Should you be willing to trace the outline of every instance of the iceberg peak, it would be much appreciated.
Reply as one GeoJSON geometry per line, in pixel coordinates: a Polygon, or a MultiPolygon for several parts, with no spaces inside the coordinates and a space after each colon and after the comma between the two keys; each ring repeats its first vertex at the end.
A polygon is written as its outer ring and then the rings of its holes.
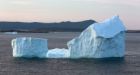
{"type": "Polygon", "coordinates": [[[113,37],[122,31],[125,31],[126,30],[124,25],[122,21],[120,20],[119,16],[114,16],[111,18],[107,19],[102,22],[98,23],[95,23],[91,25],[95,31],[97,35],[96,36],[104,37],[105,38],[109,38],[113,37]]]}

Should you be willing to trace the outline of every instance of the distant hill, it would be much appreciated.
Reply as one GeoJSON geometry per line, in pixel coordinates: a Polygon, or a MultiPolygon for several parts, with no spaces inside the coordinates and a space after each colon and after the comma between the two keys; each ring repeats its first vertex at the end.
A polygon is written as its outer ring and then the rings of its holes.
{"type": "Polygon", "coordinates": [[[128,30],[125,32],[130,33],[140,33],[140,30],[128,30]]]}
{"type": "Polygon", "coordinates": [[[30,23],[24,22],[0,22],[0,30],[1,32],[4,31],[2,32],[7,31],[14,31],[29,32],[42,32],[57,31],[81,31],[88,27],[90,25],[94,23],[96,23],[96,21],[92,20],[85,20],[87,21],[75,22],[71,22],[69,21],[57,23],[44,23],[34,22],[30,23]]]}

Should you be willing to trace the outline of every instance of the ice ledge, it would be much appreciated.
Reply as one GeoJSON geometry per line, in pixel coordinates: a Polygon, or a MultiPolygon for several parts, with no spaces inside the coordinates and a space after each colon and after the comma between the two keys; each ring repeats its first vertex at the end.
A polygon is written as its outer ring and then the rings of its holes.
{"type": "Polygon", "coordinates": [[[70,56],[70,51],[69,50],[64,48],[60,49],[58,48],[54,48],[56,49],[52,49],[48,50],[47,55],[46,59],[47,58],[69,58],[70,56]]]}

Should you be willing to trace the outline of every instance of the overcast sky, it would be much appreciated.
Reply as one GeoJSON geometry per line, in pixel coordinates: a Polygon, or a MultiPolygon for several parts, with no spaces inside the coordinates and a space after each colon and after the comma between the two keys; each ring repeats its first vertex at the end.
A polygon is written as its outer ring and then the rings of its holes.
{"type": "Polygon", "coordinates": [[[95,20],[99,22],[103,21],[104,19],[109,18],[114,15],[119,15],[122,20],[123,20],[125,25],[126,25],[127,29],[140,29],[140,0],[0,0],[0,21],[13,21],[32,22],[51,22],[70,21],[79,21],[91,19],[95,20]]]}

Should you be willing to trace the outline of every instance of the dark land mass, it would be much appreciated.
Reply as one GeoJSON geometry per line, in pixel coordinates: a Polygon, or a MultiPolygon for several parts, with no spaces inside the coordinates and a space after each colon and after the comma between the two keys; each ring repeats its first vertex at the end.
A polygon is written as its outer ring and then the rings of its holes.
{"type": "Polygon", "coordinates": [[[130,33],[140,33],[140,30],[128,30],[125,32],[130,33]]]}
{"type": "Polygon", "coordinates": [[[75,22],[69,22],[71,21],[56,23],[44,23],[34,22],[30,23],[24,22],[0,22],[0,31],[2,32],[4,32],[9,31],[7,32],[11,31],[24,32],[44,32],[59,31],[82,31],[90,25],[94,23],[96,23],[96,21],[92,20],[85,20],[87,21],[75,22]]]}
{"type": "MultiPolygon", "coordinates": [[[[87,28],[88,26],[94,23],[98,23],[96,21],[92,20],[84,20],[86,21],[76,22],[70,22],[70,21],[55,23],[47,23],[31,22],[32,23],[28,22],[0,22],[0,32],[21,32],[32,33],[30,32],[35,33],[36,33],[40,32],[38,33],[54,32],[80,32],[87,28]]],[[[128,30],[125,32],[130,33],[140,33],[140,30],[128,30]]]]}
{"type": "Polygon", "coordinates": [[[96,60],[98,59],[39,59],[35,58],[31,59],[19,58],[13,58],[12,55],[11,41],[13,38],[20,37],[33,37],[44,38],[48,39],[48,45],[49,49],[56,48],[67,48],[67,42],[73,38],[79,36],[80,33],[78,32],[52,32],[48,33],[19,33],[16,35],[1,33],[0,34],[0,75],[140,75],[140,33],[127,33],[126,36],[126,50],[125,57],[123,58],[118,58],[102,59],[96,60]]]}

